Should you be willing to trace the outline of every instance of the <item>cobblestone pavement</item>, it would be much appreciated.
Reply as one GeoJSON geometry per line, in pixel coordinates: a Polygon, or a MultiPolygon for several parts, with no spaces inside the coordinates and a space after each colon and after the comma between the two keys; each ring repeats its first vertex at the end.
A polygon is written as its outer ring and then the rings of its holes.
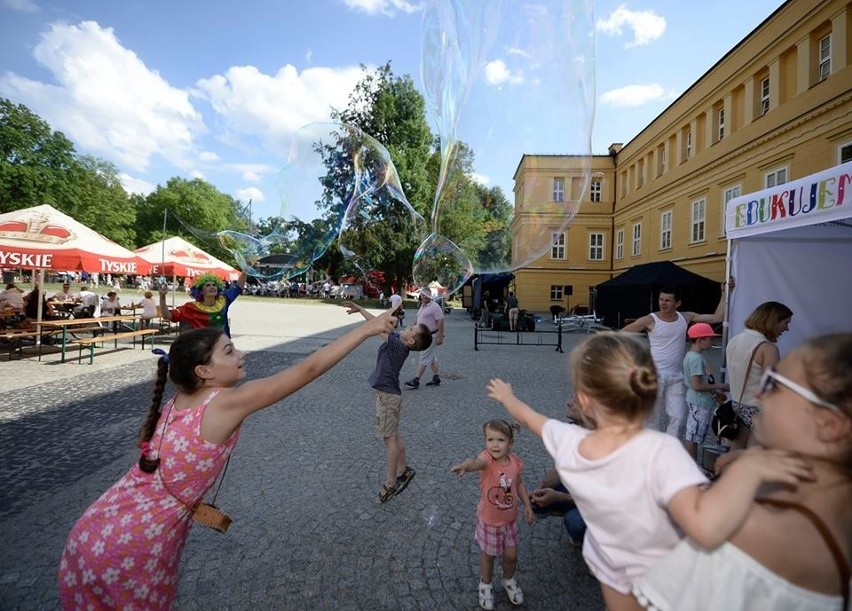
{"type": "MultiPolygon", "coordinates": [[[[462,310],[446,316],[447,340],[441,352],[442,385],[404,392],[402,432],[416,477],[406,491],[383,506],[374,501],[384,474],[384,450],[373,429],[373,394],[366,381],[373,366],[378,340],[368,340],[342,363],[307,388],[247,420],[217,502],[235,521],[226,535],[194,526],[182,562],[177,609],[477,609],[478,549],[472,537],[479,481],[475,474],[460,478],[448,472],[449,465],[482,450],[482,422],[505,415],[501,407],[485,398],[484,385],[494,375],[510,381],[522,398],[552,417],[564,417],[564,401],[571,392],[565,374],[570,347],[585,336],[567,334],[564,355],[544,346],[487,345],[473,351],[473,324],[462,310]]],[[[57,609],[56,571],[67,531],[87,506],[130,467],[138,455],[133,442],[150,400],[154,368],[153,356],[138,349],[97,356],[95,365],[57,364],[58,356],[0,363],[5,402],[0,408],[0,452],[4,483],[0,491],[0,609],[57,609]]],[[[280,301],[239,300],[231,311],[235,344],[249,351],[248,366],[251,378],[266,376],[296,361],[344,332],[353,321],[337,306],[280,301]]],[[[530,526],[521,523],[518,581],[525,591],[525,609],[602,609],[599,591],[578,550],[571,546],[559,518],[544,518],[530,526]]],[[[514,448],[525,462],[525,483],[533,488],[551,466],[541,443],[528,431],[520,432],[514,448]]],[[[495,590],[496,610],[512,608],[499,586],[495,590]]],[[[417,365],[414,354],[403,369],[403,380],[411,378],[417,365]]]]}

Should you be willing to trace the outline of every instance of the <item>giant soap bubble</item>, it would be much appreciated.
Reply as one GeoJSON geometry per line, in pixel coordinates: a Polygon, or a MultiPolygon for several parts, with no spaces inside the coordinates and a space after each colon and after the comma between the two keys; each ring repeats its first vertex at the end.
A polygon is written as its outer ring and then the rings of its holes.
{"type": "Polygon", "coordinates": [[[413,268],[414,282],[423,287],[436,280],[453,292],[473,273],[509,271],[528,266],[549,253],[555,237],[564,232],[573,218],[588,186],[594,101],[594,29],[592,3],[576,0],[546,0],[532,3],[501,0],[433,0],[425,10],[421,69],[427,102],[437,124],[441,148],[441,162],[430,222],[430,234],[416,252],[413,268]],[[515,210],[465,188],[459,174],[473,172],[473,167],[501,168],[500,175],[487,177],[493,183],[507,184],[512,176],[517,193],[515,210]],[[483,231],[449,237],[453,214],[471,215],[483,231]],[[506,228],[510,219],[514,242],[506,228]],[[471,150],[476,156],[474,165],[469,163],[471,150]]]}
{"type": "Polygon", "coordinates": [[[404,196],[396,171],[386,149],[373,138],[356,127],[335,122],[319,122],[303,126],[292,136],[287,163],[278,176],[277,184],[282,202],[279,222],[262,234],[229,230],[216,233],[217,242],[233,255],[242,269],[253,276],[269,280],[294,277],[305,272],[321,257],[336,238],[350,265],[360,268],[362,275],[372,270],[371,257],[389,239],[406,239],[412,241],[411,253],[428,234],[425,220],[415,212],[404,196]],[[298,215],[314,220],[302,221],[298,215]]]}

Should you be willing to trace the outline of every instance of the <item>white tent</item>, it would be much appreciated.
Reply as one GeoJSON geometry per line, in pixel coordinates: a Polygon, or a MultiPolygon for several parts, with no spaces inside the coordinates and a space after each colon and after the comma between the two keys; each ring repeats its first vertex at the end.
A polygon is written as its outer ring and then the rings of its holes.
{"type": "Polygon", "coordinates": [[[794,314],[790,329],[779,339],[779,348],[783,354],[811,337],[831,332],[852,331],[852,161],[804,178],[733,199],[726,207],[726,229],[728,240],[728,262],[730,274],[737,282],[730,296],[728,311],[728,335],[733,336],[743,330],[745,320],[758,304],[771,300],[778,301],[790,307],[794,314]]]}

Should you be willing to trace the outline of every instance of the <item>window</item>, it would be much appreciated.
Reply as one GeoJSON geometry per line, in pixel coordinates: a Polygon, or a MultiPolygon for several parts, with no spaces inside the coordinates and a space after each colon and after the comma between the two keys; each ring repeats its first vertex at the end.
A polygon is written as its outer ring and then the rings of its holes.
{"type": "Polygon", "coordinates": [[[561,285],[551,285],[550,290],[550,297],[551,301],[561,301],[563,297],[563,291],[564,287],[561,285]]]}
{"type": "Polygon", "coordinates": [[[724,190],[723,194],[722,217],[722,221],[721,225],[722,231],[722,236],[726,235],[726,211],[728,202],[742,194],[740,184],[724,190]]]}
{"type": "Polygon", "coordinates": [[[686,134],[686,156],[685,154],[686,159],[690,158],[692,155],[693,144],[692,137],[692,131],[688,130],[686,134]]]}
{"type": "Polygon", "coordinates": [[[760,99],[761,115],[763,115],[767,113],[769,109],[770,85],[770,80],[768,76],[761,81],[761,95],[760,99]]]}
{"type": "Polygon", "coordinates": [[[552,236],[551,259],[565,259],[565,233],[553,233],[552,236]]]}
{"type": "Polygon", "coordinates": [[[616,236],[616,259],[623,259],[624,255],[624,229],[618,229],[616,236]]]}
{"type": "Polygon", "coordinates": [[[553,178],[553,188],[552,197],[554,202],[564,202],[565,193],[564,190],[564,178],[553,178]]]}
{"type": "Polygon", "coordinates": [[[645,172],[645,166],[644,159],[639,159],[637,165],[637,174],[636,187],[637,189],[643,186],[644,182],[645,172]]]}
{"type": "Polygon", "coordinates": [[[819,82],[827,79],[831,72],[831,36],[830,34],[819,40],[819,82]]]}
{"type": "Polygon", "coordinates": [[[641,223],[635,223],[633,226],[632,253],[633,256],[639,256],[641,253],[641,223]]]}
{"type": "Polygon", "coordinates": [[[717,116],[718,121],[717,124],[718,129],[717,132],[717,141],[721,141],[724,137],[725,131],[725,113],[724,108],[719,108],[717,116]]]}
{"type": "Polygon", "coordinates": [[[839,148],[839,156],[838,163],[842,164],[852,160],[852,143],[847,144],[843,145],[839,148]]]}
{"type": "Polygon", "coordinates": [[[589,233],[589,259],[593,261],[601,261],[605,258],[603,256],[604,244],[604,233],[589,233]]]}
{"type": "Polygon", "coordinates": [[[703,198],[692,203],[692,225],[691,242],[700,242],[705,240],[705,224],[706,200],[703,198]]]}
{"type": "Polygon", "coordinates": [[[666,161],[667,153],[666,147],[665,143],[657,147],[657,165],[656,172],[658,177],[664,173],[665,173],[667,165],[666,161]]]}
{"type": "Polygon", "coordinates": [[[765,187],[768,188],[773,187],[777,185],[783,184],[787,182],[787,172],[786,168],[781,168],[766,174],[765,183],[765,187]]]}
{"type": "Polygon", "coordinates": [[[600,178],[593,178],[590,184],[590,199],[592,203],[597,203],[601,202],[601,192],[602,182],[600,178]]]}
{"type": "Polygon", "coordinates": [[[672,211],[667,211],[662,213],[661,218],[661,228],[660,249],[663,250],[672,248],[672,211]]]}

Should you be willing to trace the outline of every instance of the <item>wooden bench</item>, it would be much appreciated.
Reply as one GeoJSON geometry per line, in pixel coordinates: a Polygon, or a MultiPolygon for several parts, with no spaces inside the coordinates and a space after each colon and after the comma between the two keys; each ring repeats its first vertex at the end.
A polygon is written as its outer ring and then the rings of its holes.
{"type": "Polygon", "coordinates": [[[102,344],[106,341],[113,340],[115,348],[118,349],[118,339],[133,338],[133,346],[135,349],[136,343],[136,338],[141,336],[141,347],[145,349],[145,338],[159,333],[158,329],[140,329],[142,330],[112,334],[105,334],[97,337],[78,339],[72,342],[73,345],[77,345],[80,349],[78,357],[78,364],[82,359],[82,352],[84,347],[89,347],[89,364],[93,364],[93,360],[95,355],[95,345],[99,343],[102,344]]]}
{"type": "Polygon", "coordinates": [[[26,338],[30,338],[35,339],[39,335],[36,331],[16,330],[11,331],[6,331],[0,334],[0,339],[1,339],[9,343],[9,360],[12,360],[15,350],[17,349],[19,358],[23,355],[23,340],[26,338]]]}

